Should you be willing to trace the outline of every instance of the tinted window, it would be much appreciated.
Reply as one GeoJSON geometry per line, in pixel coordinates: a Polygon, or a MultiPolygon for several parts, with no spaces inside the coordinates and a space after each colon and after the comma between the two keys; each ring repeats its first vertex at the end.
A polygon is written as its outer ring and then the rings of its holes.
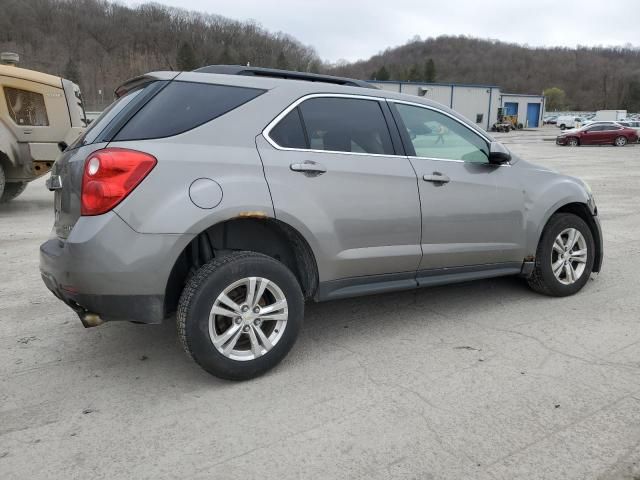
{"type": "Polygon", "coordinates": [[[308,148],[302,124],[300,117],[299,110],[296,108],[287,115],[270,131],[269,135],[279,146],[287,148],[295,148],[304,149],[308,148]]]}
{"type": "Polygon", "coordinates": [[[97,138],[114,119],[120,114],[126,110],[128,105],[129,105],[142,93],[143,89],[136,89],[119,98],[100,114],[98,118],[91,123],[85,132],[72,146],[72,148],[78,145],[85,145],[94,143],[97,138]]]}
{"type": "Polygon", "coordinates": [[[430,158],[460,160],[475,163],[484,163],[488,162],[489,147],[487,142],[477,134],[459,122],[448,116],[430,109],[402,104],[395,104],[415,150],[415,156],[430,158]]]}
{"type": "Polygon", "coordinates": [[[313,98],[302,103],[299,107],[302,117],[311,149],[319,150],[393,155],[394,151],[386,122],[382,110],[378,101],[347,98],[313,98]]]}
{"type": "Polygon", "coordinates": [[[167,137],[185,132],[223,115],[262,94],[265,90],[230,86],[174,81],[161,90],[156,96],[140,109],[115,137],[114,140],[135,140],[167,137]]]}
{"type": "Polygon", "coordinates": [[[17,125],[24,126],[49,126],[48,118],[43,95],[38,93],[28,91],[9,87],[4,87],[4,92],[9,113],[12,119],[17,125]]]}

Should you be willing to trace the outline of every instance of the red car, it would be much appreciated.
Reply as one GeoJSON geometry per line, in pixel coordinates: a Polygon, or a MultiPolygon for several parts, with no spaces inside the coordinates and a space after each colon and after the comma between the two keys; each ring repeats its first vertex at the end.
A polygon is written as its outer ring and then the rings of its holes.
{"type": "Polygon", "coordinates": [[[634,143],[638,141],[638,135],[635,129],[622,126],[622,125],[612,123],[610,124],[598,124],[590,125],[577,129],[567,130],[556,138],[556,144],[561,145],[575,146],[584,145],[607,145],[624,146],[628,143],[634,143]]]}

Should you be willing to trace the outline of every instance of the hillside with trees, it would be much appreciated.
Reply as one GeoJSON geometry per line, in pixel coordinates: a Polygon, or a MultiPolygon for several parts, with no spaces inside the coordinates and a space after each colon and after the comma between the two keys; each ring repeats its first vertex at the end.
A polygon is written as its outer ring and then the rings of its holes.
{"type": "Polygon", "coordinates": [[[629,47],[622,48],[582,47],[574,49],[566,48],[533,48],[491,40],[483,40],[460,36],[443,36],[424,40],[415,39],[400,47],[387,49],[367,60],[341,65],[330,70],[339,75],[382,80],[410,80],[500,85],[505,92],[540,94],[545,90],[555,88],[564,91],[566,96],[558,95],[558,91],[553,89],[555,104],[558,108],[585,110],[612,108],[626,108],[631,111],[640,111],[640,49],[629,47]]]}
{"type": "Polygon", "coordinates": [[[220,16],[187,11],[150,3],[133,8],[103,0],[3,0],[0,18],[0,51],[14,51],[21,55],[21,66],[63,76],[80,83],[88,109],[100,109],[112,100],[112,92],[122,81],[145,72],[156,70],[189,70],[208,64],[247,64],[313,72],[323,72],[365,79],[494,84],[509,92],[538,94],[548,92],[554,106],[560,109],[591,110],[603,108],[626,108],[631,111],[640,111],[640,50],[636,48],[533,48],[491,40],[483,40],[460,36],[445,36],[423,40],[416,38],[399,47],[388,49],[366,60],[338,65],[323,63],[314,49],[281,32],[270,32],[253,22],[242,22],[220,16]]]}
{"type": "Polygon", "coordinates": [[[3,0],[0,17],[0,51],[12,51],[21,54],[20,66],[70,78],[80,84],[88,109],[98,109],[111,102],[114,89],[123,81],[134,76],[153,70],[189,70],[208,64],[247,64],[317,72],[322,64],[314,49],[301,43],[285,33],[271,33],[253,22],[240,22],[219,16],[197,13],[150,3],[134,8],[101,0],[3,0]]]}

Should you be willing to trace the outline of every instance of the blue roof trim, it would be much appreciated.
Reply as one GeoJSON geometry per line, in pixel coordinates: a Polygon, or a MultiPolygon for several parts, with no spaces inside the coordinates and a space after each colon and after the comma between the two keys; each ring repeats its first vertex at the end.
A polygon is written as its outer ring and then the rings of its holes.
{"type": "Polygon", "coordinates": [[[394,84],[407,85],[413,85],[442,86],[449,87],[453,86],[456,87],[465,87],[488,88],[500,88],[499,86],[493,85],[473,84],[451,83],[430,83],[424,82],[402,81],[397,81],[389,80],[385,81],[375,80],[366,80],[367,82],[372,83],[394,84]]]}

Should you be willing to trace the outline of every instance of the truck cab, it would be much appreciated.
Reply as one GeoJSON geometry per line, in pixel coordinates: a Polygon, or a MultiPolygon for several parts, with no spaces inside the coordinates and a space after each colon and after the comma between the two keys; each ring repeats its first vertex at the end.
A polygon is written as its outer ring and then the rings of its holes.
{"type": "Polygon", "coordinates": [[[85,115],[79,86],[69,80],[43,73],[17,67],[17,54],[0,54],[3,64],[0,64],[0,202],[7,202],[18,196],[26,187],[27,183],[49,172],[60,151],[59,145],[70,144],[86,127],[85,115]]]}

